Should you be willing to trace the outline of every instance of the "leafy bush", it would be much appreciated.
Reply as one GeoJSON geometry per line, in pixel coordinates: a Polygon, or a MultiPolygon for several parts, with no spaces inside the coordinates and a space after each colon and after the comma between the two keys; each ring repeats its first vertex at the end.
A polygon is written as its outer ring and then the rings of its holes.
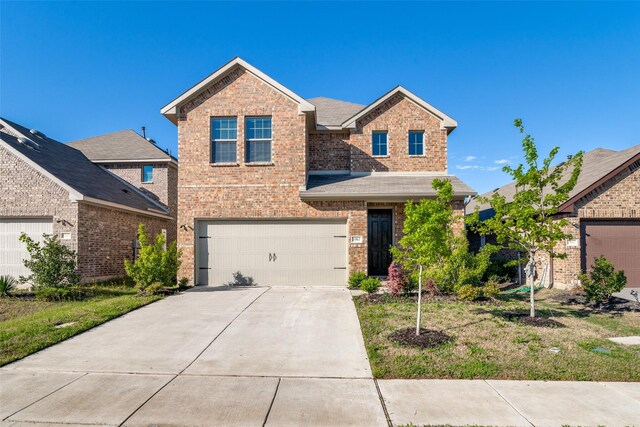
{"type": "Polygon", "coordinates": [[[183,277],[178,281],[178,285],[180,289],[184,289],[188,288],[189,280],[187,277],[183,277]]]}
{"type": "Polygon", "coordinates": [[[387,288],[389,292],[392,296],[397,296],[405,292],[407,288],[408,280],[404,272],[397,263],[393,262],[389,265],[387,283],[387,288]]]}
{"type": "Polygon", "coordinates": [[[85,291],[77,286],[69,287],[58,287],[40,286],[34,289],[34,293],[37,299],[41,300],[54,302],[65,301],[78,301],[84,299],[86,295],[85,291]]]}
{"type": "Polygon", "coordinates": [[[626,286],[627,280],[623,270],[616,271],[612,263],[606,257],[602,256],[595,259],[590,276],[583,274],[580,275],[580,279],[585,291],[587,300],[599,303],[609,299],[613,293],[621,291],[626,286]]]}
{"type": "Polygon", "coordinates": [[[518,271],[517,260],[509,260],[502,256],[497,255],[491,257],[490,263],[484,275],[483,280],[488,281],[493,279],[498,281],[498,283],[513,280],[517,277],[518,271]]]}
{"type": "Polygon", "coordinates": [[[495,299],[498,295],[500,291],[500,288],[497,281],[491,281],[491,280],[483,285],[481,289],[482,293],[482,297],[488,299],[495,299]]]}
{"type": "Polygon", "coordinates": [[[348,280],[349,287],[355,289],[360,288],[362,281],[364,281],[368,277],[364,272],[358,271],[354,271],[350,276],[348,280]]]}
{"type": "Polygon", "coordinates": [[[473,301],[478,299],[483,296],[482,293],[482,288],[480,287],[469,284],[465,284],[457,287],[456,289],[456,293],[458,297],[464,300],[473,301]]]}
{"type": "Polygon", "coordinates": [[[35,241],[24,233],[22,233],[18,240],[26,244],[27,250],[30,256],[30,260],[24,260],[24,265],[31,271],[31,275],[19,277],[21,282],[31,282],[35,288],[42,287],[65,287],[74,286],[78,284],[80,280],[77,270],[76,263],[76,253],[63,244],[59,242],[57,236],[43,234],[44,241],[41,243],[35,241]]]}
{"type": "Polygon", "coordinates": [[[361,281],[360,288],[363,291],[369,293],[374,293],[380,288],[381,284],[380,279],[373,277],[368,277],[361,281]]]}
{"type": "Polygon", "coordinates": [[[497,249],[491,245],[486,245],[476,254],[468,251],[468,241],[464,236],[454,239],[454,247],[449,257],[443,260],[444,261],[441,265],[434,269],[431,275],[442,292],[449,293],[456,291],[458,287],[466,285],[478,285],[482,279],[490,263],[491,254],[497,249]]]}
{"type": "Polygon", "coordinates": [[[9,275],[0,276],[0,296],[9,296],[15,289],[17,282],[13,276],[9,275]]]}
{"type": "Polygon", "coordinates": [[[143,290],[144,295],[156,295],[161,293],[165,288],[165,287],[162,283],[158,282],[154,282],[143,290]]]}
{"type": "Polygon", "coordinates": [[[138,228],[138,240],[140,247],[138,258],[134,261],[125,260],[125,271],[134,281],[140,290],[144,290],[156,282],[166,287],[175,285],[176,277],[180,263],[179,258],[181,254],[178,249],[175,241],[169,244],[166,250],[164,249],[166,241],[162,233],[157,234],[154,241],[150,241],[144,224],[140,224],[138,228]]]}

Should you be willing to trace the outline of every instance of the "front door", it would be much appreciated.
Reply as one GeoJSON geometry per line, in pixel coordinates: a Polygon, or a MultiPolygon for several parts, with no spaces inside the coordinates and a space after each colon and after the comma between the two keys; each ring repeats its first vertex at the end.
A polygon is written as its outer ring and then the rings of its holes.
{"type": "Polygon", "coordinates": [[[389,250],[392,245],[392,209],[373,209],[368,211],[368,275],[373,276],[386,276],[388,273],[388,268],[392,260],[391,255],[389,250]]]}

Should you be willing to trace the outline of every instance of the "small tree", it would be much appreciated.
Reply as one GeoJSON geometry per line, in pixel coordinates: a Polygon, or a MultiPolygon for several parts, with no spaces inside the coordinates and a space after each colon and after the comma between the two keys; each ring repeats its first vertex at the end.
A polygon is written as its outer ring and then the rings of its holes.
{"type": "Polygon", "coordinates": [[[31,274],[18,278],[22,283],[31,282],[35,288],[46,287],[51,287],[58,288],[76,285],[80,282],[80,277],[77,271],[76,256],[76,252],[59,242],[57,236],[44,234],[42,243],[33,240],[27,234],[23,233],[19,236],[19,241],[24,242],[31,259],[24,260],[24,264],[31,272],[31,274]]]}
{"type": "Polygon", "coordinates": [[[400,264],[406,271],[418,271],[418,309],[416,325],[416,335],[420,335],[421,315],[422,276],[433,277],[433,270],[446,259],[450,256],[452,249],[453,233],[452,226],[455,219],[451,202],[453,195],[453,189],[451,183],[444,179],[435,179],[432,184],[437,193],[436,199],[422,199],[419,203],[407,202],[405,209],[406,218],[404,222],[403,235],[398,246],[391,249],[394,260],[400,264]]]}
{"type": "MultiPolygon", "coordinates": [[[[516,192],[512,200],[507,200],[502,194],[494,193],[490,198],[478,197],[479,203],[489,203],[496,214],[491,218],[480,223],[478,210],[468,218],[469,225],[481,234],[494,234],[500,244],[526,254],[527,283],[530,287],[530,316],[535,318],[534,278],[536,271],[536,256],[541,253],[547,253],[552,257],[562,258],[567,255],[555,252],[555,247],[558,242],[573,237],[562,230],[570,223],[565,219],[557,219],[558,207],[569,198],[569,194],[576,184],[582,167],[582,152],[578,152],[575,156],[570,156],[567,161],[553,168],[551,165],[560,148],[554,147],[540,165],[538,152],[533,138],[527,133],[521,142],[526,164],[513,168],[508,165],[503,167],[503,171],[510,175],[516,184],[516,192]],[[572,173],[565,177],[568,170],[572,173]]],[[[514,124],[521,134],[526,132],[521,119],[515,119],[514,124]]]]}
{"type": "Polygon", "coordinates": [[[584,274],[580,274],[580,279],[585,291],[587,300],[599,303],[609,299],[613,293],[622,291],[626,285],[627,279],[623,270],[616,271],[614,266],[606,257],[602,256],[595,259],[590,275],[584,274]]]}
{"type": "Polygon", "coordinates": [[[134,281],[141,290],[144,290],[154,283],[159,283],[164,286],[169,286],[174,285],[180,263],[179,259],[180,255],[175,241],[170,243],[165,251],[165,236],[161,233],[157,234],[154,240],[151,241],[147,232],[144,224],[139,224],[138,229],[138,242],[140,247],[137,259],[133,261],[125,260],[125,271],[134,281]]]}

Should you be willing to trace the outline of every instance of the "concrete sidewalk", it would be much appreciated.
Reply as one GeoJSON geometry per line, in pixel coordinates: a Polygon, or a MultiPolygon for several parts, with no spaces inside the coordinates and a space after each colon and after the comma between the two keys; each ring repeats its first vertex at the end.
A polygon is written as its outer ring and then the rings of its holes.
{"type": "Polygon", "coordinates": [[[147,426],[152,425],[272,426],[380,426],[408,424],[493,425],[577,425],[640,426],[640,383],[619,383],[425,380],[373,380],[350,293],[343,289],[313,288],[196,289],[147,306],[64,342],[0,369],[0,426],[105,425],[147,426]]]}

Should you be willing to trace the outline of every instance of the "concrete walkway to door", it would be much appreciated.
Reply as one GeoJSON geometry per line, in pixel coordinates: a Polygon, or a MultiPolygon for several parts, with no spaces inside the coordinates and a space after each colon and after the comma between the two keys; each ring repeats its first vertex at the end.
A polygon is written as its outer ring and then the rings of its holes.
{"type": "Polygon", "coordinates": [[[561,425],[568,424],[640,425],[640,387],[636,384],[558,383],[505,381],[373,380],[351,296],[345,288],[283,288],[249,287],[245,288],[200,288],[157,302],[0,369],[0,426],[55,425],[109,425],[318,426],[384,426],[410,423],[421,424],[561,425]]]}

